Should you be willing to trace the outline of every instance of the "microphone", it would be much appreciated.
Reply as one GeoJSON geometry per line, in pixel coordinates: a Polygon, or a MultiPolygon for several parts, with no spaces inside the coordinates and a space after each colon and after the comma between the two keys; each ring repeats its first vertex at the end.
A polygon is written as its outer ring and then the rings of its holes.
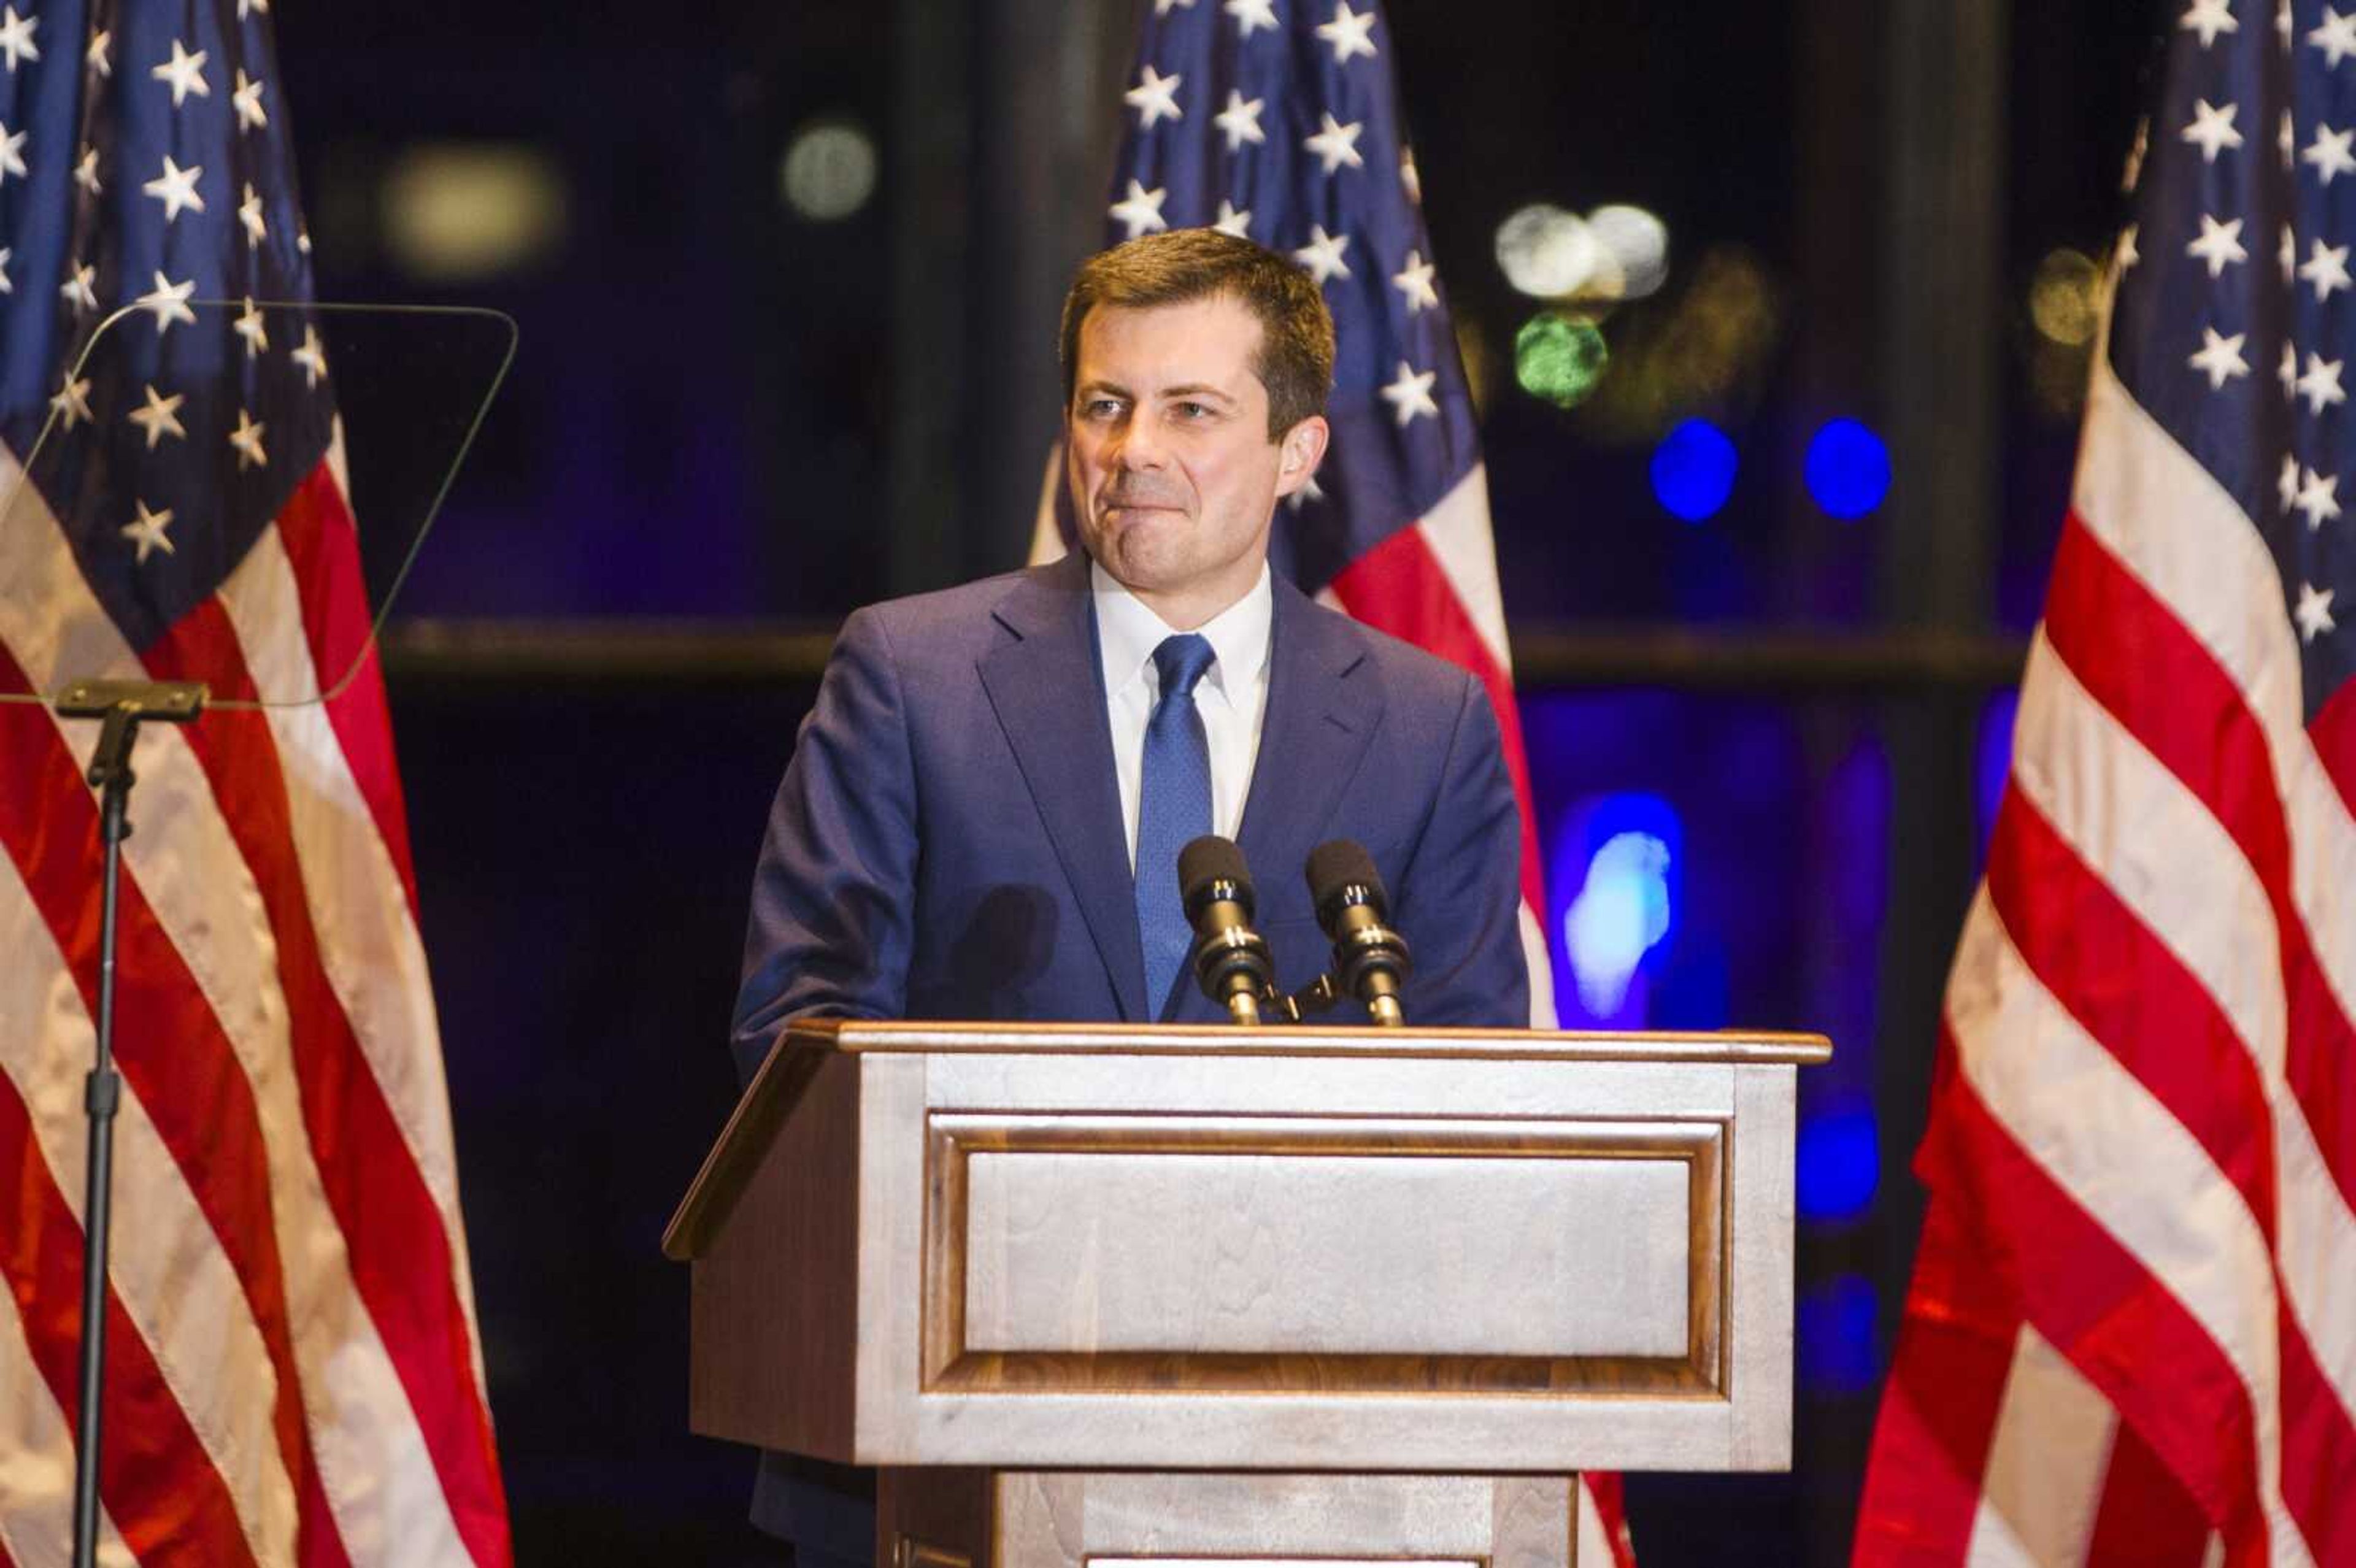
{"type": "Polygon", "coordinates": [[[1257,904],[1253,886],[1241,851],[1232,841],[1215,835],[1204,835],[1183,846],[1176,865],[1186,916],[1198,936],[1192,954],[1192,967],[1200,987],[1210,999],[1226,1007],[1235,1024],[1252,1026],[1259,1024],[1258,997],[1274,983],[1269,947],[1250,923],[1257,904]]]}
{"type": "Polygon", "coordinates": [[[1398,987],[1412,970],[1405,939],[1387,926],[1387,897],[1370,854],[1355,841],[1334,840],[1317,847],[1307,859],[1305,875],[1320,924],[1333,944],[1334,966],[1344,987],[1364,1002],[1376,1024],[1399,1028],[1405,1022],[1398,1000],[1398,987]]]}

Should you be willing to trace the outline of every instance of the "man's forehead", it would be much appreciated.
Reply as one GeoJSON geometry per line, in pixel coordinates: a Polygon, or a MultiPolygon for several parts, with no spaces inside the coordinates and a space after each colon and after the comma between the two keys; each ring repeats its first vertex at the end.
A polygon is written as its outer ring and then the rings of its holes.
{"type": "Polygon", "coordinates": [[[1078,334],[1077,373],[1079,381],[1115,380],[1135,391],[1179,386],[1221,388],[1239,395],[1258,386],[1254,365],[1263,334],[1259,322],[1241,302],[1223,293],[1154,305],[1099,305],[1090,310],[1078,334]]]}

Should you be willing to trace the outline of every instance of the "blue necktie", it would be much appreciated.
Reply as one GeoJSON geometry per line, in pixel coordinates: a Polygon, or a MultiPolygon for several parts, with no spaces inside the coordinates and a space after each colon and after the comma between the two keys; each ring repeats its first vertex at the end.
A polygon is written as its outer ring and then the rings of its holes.
{"type": "Polygon", "coordinates": [[[1184,845],[1212,830],[1212,797],[1208,742],[1192,692],[1215,656],[1211,645],[1198,634],[1181,634],[1163,639],[1152,655],[1161,689],[1148,724],[1143,743],[1135,869],[1135,891],[1147,986],[1147,1018],[1155,1019],[1186,961],[1193,939],[1176,876],[1176,858],[1184,845]]]}

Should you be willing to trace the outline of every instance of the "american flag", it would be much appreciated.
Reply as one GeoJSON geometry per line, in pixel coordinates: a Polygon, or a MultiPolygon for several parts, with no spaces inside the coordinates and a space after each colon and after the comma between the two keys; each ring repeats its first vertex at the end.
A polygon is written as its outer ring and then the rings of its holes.
{"type": "Polygon", "coordinates": [[[1917,1162],[1932,1200],[1862,1501],[1857,1563],[2356,1563],[2356,542],[2337,486],[2356,480],[2356,427],[2340,381],[2356,333],[2349,261],[2356,221],[2356,15],[2298,0],[2177,0],[2160,97],[2129,165],[2135,219],[2116,245],[2108,333],[2094,366],[2074,491],[2020,695],[2011,772],[1948,986],[1930,1132],[1917,1162]]]}
{"type": "MultiPolygon", "coordinates": [[[[1216,227],[1290,255],[1321,283],[1338,333],[1334,388],[1326,408],[1332,444],[1315,480],[1280,506],[1270,550],[1276,569],[1351,615],[1468,668],[1484,683],[1498,720],[1523,820],[1521,934],[1529,964],[1534,1027],[1558,1027],[1541,912],[1546,903],[1475,416],[1419,205],[1420,193],[1393,84],[1393,37],[1376,0],[1152,0],[1124,102],[1125,130],[1108,210],[1108,244],[1180,226],[1216,227]]],[[[1617,1475],[1582,1477],[1579,1520],[1584,1561],[1633,1564],[1617,1475]]],[[[1033,556],[1060,555],[1070,532],[1053,464],[1033,556]]]]}
{"type": "MultiPolygon", "coordinates": [[[[80,676],[207,679],[218,699],[317,690],[361,658],[358,677],[328,704],[209,713],[195,725],[143,731],[122,900],[117,1047],[126,1093],[117,1122],[102,1504],[110,1560],[201,1563],[506,1563],[510,1551],[476,1331],[447,1103],[402,805],[320,344],[306,312],[251,303],[308,299],[313,288],[265,0],[0,0],[0,692],[48,692],[80,676]],[[128,304],[80,371],[72,369],[108,313],[128,304]]],[[[0,709],[0,1560],[62,1563],[70,1537],[85,1131],[80,1091],[92,1056],[100,851],[94,798],[81,779],[96,728],[23,703],[0,709]]]]}

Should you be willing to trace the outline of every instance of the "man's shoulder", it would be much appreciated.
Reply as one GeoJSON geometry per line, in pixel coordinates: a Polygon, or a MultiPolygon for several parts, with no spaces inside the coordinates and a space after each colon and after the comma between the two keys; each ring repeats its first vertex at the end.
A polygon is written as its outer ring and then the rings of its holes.
{"type": "Polygon", "coordinates": [[[1064,594],[1078,592],[1068,564],[1059,561],[1005,572],[946,588],[877,602],[854,612],[845,624],[845,637],[860,631],[879,632],[898,656],[917,657],[928,653],[958,653],[984,649],[1004,637],[997,624],[1001,612],[1018,614],[1044,601],[1050,603],[1064,594]]]}

